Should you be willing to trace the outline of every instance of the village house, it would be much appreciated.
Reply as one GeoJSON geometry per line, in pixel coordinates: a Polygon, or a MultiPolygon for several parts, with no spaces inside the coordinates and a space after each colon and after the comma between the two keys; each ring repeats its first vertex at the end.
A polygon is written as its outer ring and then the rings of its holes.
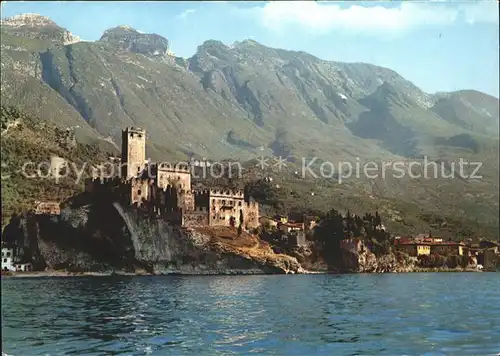
{"type": "Polygon", "coordinates": [[[431,251],[430,243],[420,242],[410,239],[402,238],[395,240],[395,247],[399,250],[404,252],[411,256],[430,255],[431,251]]]}
{"type": "Polygon", "coordinates": [[[266,216],[262,216],[260,219],[260,224],[263,226],[267,226],[270,228],[277,228],[278,222],[274,219],[270,217],[266,216]]]}
{"type": "Polygon", "coordinates": [[[479,243],[479,248],[482,249],[487,249],[491,250],[496,254],[498,254],[500,250],[499,248],[499,244],[498,243],[486,240],[481,240],[479,243]]]}
{"type": "Polygon", "coordinates": [[[300,231],[304,231],[304,223],[298,223],[290,221],[288,221],[284,223],[278,222],[277,226],[279,230],[285,233],[295,232],[300,231]]]}
{"type": "Polygon", "coordinates": [[[462,242],[447,241],[443,242],[441,238],[420,237],[418,240],[407,237],[401,237],[394,240],[394,245],[398,250],[403,251],[412,256],[428,255],[432,254],[447,255],[459,255],[461,256],[469,254],[469,250],[466,245],[462,242]]]}
{"type": "Polygon", "coordinates": [[[2,271],[8,271],[12,272],[21,271],[32,271],[32,266],[30,262],[24,261],[24,249],[20,247],[13,245],[8,245],[4,243],[2,247],[2,263],[1,267],[2,271]]]}
{"type": "Polygon", "coordinates": [[[16,263],[14,266],[14,268],[16,272],[29,272],[33,270],[33,268],[32,263],[28,262],[26,263],[16,263]]]}
{"type": "Polygon", "coordinates": [[[466,245],[462,242],[447,241],[445,242],[436,242],[431,244],[431,253],[436,253],[442,255],[457,255],[464,256],[468,255],[469,251],[466,245]]]}
{"type": "Polygon", "coordinates": [[[2,254],[1,252],[2,258],[2,263],[1,267],[2,271],[15,271],[14,262],[14,248],[10,247],[2,247],[2,254]]]}

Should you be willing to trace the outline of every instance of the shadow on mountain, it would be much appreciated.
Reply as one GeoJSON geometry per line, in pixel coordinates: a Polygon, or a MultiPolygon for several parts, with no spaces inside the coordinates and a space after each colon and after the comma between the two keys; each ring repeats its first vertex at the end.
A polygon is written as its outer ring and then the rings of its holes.
{"type": "Polygon", "coordinates": [[[228,143],[234,146],[235,146],[246,149],[254,149],[257,147],[239,137],[238,133],[237,135],[233,130],[230,130],[227,134],[226,139],[228,143]]]}
{"type": "Polygon", "coordinates": [[[375,110],[371,110],[360,114],[359,118],[356,122],[347,123],[347,126],[353,134],[359,137],[367,139],[375,139],[380,141],[382,147],[395,154],[408,157],[412,157],[418,155],[418,151],[416,143],[416,136],[413,131],[397,122],[397,120],[384,110],[375,110]]]}
{"type": "Polygon", "coordinates": [[[470,150],[475,153],[477,153],[481,150],[478,142],[472,135],[465,133],[461,134],[446,138],[447,137],[439,137],[435,139],[435,144],[437,145],[455,147],[464,148],[470,150]]]}

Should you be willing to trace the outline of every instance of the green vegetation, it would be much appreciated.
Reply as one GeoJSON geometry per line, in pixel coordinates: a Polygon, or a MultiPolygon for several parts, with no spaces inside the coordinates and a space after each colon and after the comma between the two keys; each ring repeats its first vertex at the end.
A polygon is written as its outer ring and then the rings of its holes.
{"type": "MultiPolygon", "coordinates": [[[[425,93],[390,69],[363,63],[341,63],[322,60],[306,53],[274,49],[249,40],[230,47],[218,41],[205,41],[191,58],[183,59],[162,55],[168,47],[168,40],[159,36],[139,34],[130,29],[116,28],[99,41],[63,45],[61,38],[65,31],[52,22],[39,28],[1,25],[2,105],[14,106],[27,115],[64,128],[72,127],[79,143],[77,151],[86,144],[102,151],[117,152],[121,142],[121,130],[128,126],[140,126],[148,131],[147,155],[154,160],[173,161],[190,157],[245,161],[247,167],[244,182],[264,206],[264,212],[327,212],[333,207],[344,214],[348,211],[361,216],[367,211],[377,211],[385,217],[384,223],[391,232],[405,234],[432,230],[447,237],[462,239],[471,235],[498,238],[498,178],[498,99],[480,92],[464,91],[434,95],[425,93]],[[319,157],[313,168],[317,173],[321,162],[360,161],[378,162],[412,160],[422,163],[423,155],[448,167],[460,159],[483,163],[479,180],[455,179],[393,178],[389,168],[386,178],[350,178],[338,183],[339,171],[328,178],[301,178],[301,159],[319,157]],[[282,172],[256,170],[254,158],[262,155],[288,156],[287,168],[282,172]]],[[[52,152],[38,146],[40,133],[27,135],[20,149],[7,145],[9,157],[47,155],[52,152]]],[[[19,201],[26,205],[27,187],[5,183],[1,186],[7,193],[7,207],[19,201]]],[[[242,183],[233,178],[210,181],[241,188],[242,183]]],[[[14,135],[1,138],[2,142],[22,139],[14,135]]],[[[61,157],[65,157],[64,149],[54,147],[61,157]]]]}
{"type": "MultiPolygon", "coordinates": [[[[0,113],[2,130],[1,143],[2,185],[2,227],[6,224],[12,214],[33,209],[36,201],[63,201],[76,193],[80,193],[83,189],[83,181],[88,175],[84,175],[81,181],[76,182],[77,174],[71,169],[69,175],[56,183],[54,178],[42,178],[36,173],[36,168],[39,163],[46,162],[48,163],[40,166],[40,172],[44,175],[48,174],[48,167],[51,157],[56,156],[61,157],[72,163],[80,170],[86,163],[87,167],[106,161],[108,156],[96,146],[78,143],[73,147],[65,135],[71,131],[61,130],[49,123],[24,114],[11,107],[6,107],[2,105],[0,113]],[[23,173],[23,166],[30,161],[33,165],[26,166],[24,172],[30,175],[37,175],[33,178],[28,178],[23,173]]],[[[89,168],[84,172],[89,174],[89,168]]]]}

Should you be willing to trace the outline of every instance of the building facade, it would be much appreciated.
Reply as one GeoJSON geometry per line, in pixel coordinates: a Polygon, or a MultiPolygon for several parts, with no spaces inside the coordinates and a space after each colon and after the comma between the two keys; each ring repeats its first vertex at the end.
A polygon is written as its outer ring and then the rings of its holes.
{"type": "Polygon", "coordinates": [[[250,197],[245,197],[243,191],[220,189],[193,190],[191,182],[192,167],[185,163],[172,164],[168,163],[152,163],[146,160],[146,131],[139,128],[128,128],[122,131],[122,150],[119,171],[121,175],[113,178],[103,179],[98,176],[86,181],[86,191],[98,195],[114,193],[124,203],[151,210],[155,214],[163,216],[170,220],[178,222],[185,226],[207,225],[212,226],[240,226],[244,229],[251,229],[259,226],[259,205],[250,197]]]}

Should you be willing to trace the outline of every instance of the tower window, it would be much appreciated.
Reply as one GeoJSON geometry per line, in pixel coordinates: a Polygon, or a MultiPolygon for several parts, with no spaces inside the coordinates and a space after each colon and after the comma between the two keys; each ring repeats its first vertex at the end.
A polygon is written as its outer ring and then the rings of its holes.
{"type": "Polygon", "coordinates": [[[142,135],[140,134],[137,136],[140,138],[142,138],[142,135]]]}
{"type": "Polygon", "coordinates": [[[139,188],[138,193],[138,195],[141,195],[142,192],[139,188]]]}

